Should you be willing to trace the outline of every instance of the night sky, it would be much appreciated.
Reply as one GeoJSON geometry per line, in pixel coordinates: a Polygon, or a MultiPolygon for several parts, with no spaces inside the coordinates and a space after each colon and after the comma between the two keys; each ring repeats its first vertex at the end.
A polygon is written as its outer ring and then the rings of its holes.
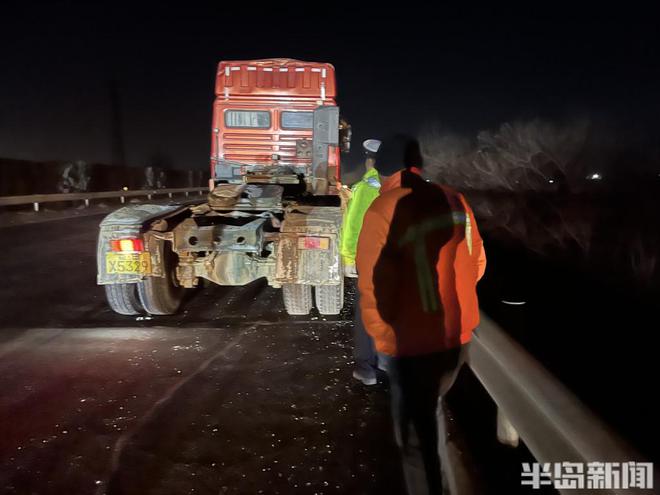
{"type": "Polygon", "coordinates": [[[354,2],[326,2],[324,14],[313,10],[316,3],[277,2],[278,7],[264,8],[256,2],[242,2],[245,8],[237,9],[224,2],[133,3],[4,2],[0,36],[0,157],[36,160],[83,160],[109,163],[118,159],[112,123],[117,118],[121,124],[126,163],[138,166],[159,162],[182,168],[206,168],[208,164],[211,107],[216,66],[219,60],[285,57],[334,63],[337,70],[340,107],[353,126],[356,146],[365,137],[383,137],[395,132],[414,132],[431,122],[466,135],[518,118],[562,119],[574,115],[587,115],[635,132],[656,133],[660,102],[660,46],[657,14],[619,5],[617,10],[530,3],[526,10],[506,9],[496,1],[487,8],[468,10],[403,2],[394,7],[353,7],[354,2]]]}

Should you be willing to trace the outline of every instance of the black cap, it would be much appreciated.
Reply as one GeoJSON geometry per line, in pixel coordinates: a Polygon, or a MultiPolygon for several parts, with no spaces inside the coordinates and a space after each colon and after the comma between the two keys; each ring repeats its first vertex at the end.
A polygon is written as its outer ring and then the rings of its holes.
{"type": "Polygon", "coordinates": [[[397,134],[388,139],[385,139],[379,150],[378,156],[379,170],[383,174],[388,175],[393,173],[402,168],[423,167],[423,159],[419,143],[415,137],[403,134],[397,134]]]}

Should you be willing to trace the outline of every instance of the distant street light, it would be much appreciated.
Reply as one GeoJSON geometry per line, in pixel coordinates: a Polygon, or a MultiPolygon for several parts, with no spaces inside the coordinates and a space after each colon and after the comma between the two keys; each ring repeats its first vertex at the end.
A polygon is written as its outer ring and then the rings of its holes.
{"type": "Polygon", "coordinates": [[[602,179],[602,175],[599,173],[593,173],[585,177],[589,180],[600,180],[602,179]]]}

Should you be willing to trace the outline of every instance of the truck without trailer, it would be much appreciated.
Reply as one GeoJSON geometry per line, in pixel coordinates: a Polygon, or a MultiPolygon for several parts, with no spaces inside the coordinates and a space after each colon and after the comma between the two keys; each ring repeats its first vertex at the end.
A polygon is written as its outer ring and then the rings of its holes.
{"type": "Polygon", "coordinates": [[[342,214],[338,192],[341,152],[350,148],[350,128],[340,117],[336,101],[335,71],[332,65],[287,59],[220,62],[217,73],[212,123],[210,192],[205,199],[171,204],[143,204],[126,206],[106,216],[101,223],[97,252],[98,283],[104,286],[109,305],[115,312],[125,315],[148,314],[167,315],[176,313],[186,292],[199,286],[202,280],[225,286],[242,286],[264,277],[270,286],[281,288],[286,311],[292,315],[308,315],[315,301],[319,314],[337,315],[343,307],[344,284],[339,245],[342,214]]]}

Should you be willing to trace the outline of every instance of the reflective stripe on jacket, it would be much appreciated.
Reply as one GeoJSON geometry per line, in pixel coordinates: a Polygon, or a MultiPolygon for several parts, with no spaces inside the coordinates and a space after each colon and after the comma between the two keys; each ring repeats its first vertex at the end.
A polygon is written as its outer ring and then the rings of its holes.
{"type": "Polygon", "coordinates": [[[378,197],[381,185],[379,175],[376,169],[372,168],[365,173],[360,181],[353,186],[352,191],[352,195],[348,203],[343,222],[340,243],[340,253],[345,265],[351,265],[355,264],[355,259],[358,239],[362,226],[365,213],[374,200],[378,197]]]}
{"type": "Polygon", "coordinates": [[[456,347],[469,341],[472,332],[479,322],[479,314],[476,285],[484,272],[486,261],[482,242],[473,213],[463,196],[449,188],[427,182],[414,172],[404,171],[386,181],[381,194],[367,211],[358,243],[357,258],[358,281],[363,322],[367,331],[373,338],[378,351],[393,356],[411,356],[441,351],[456,347]],[[385,191],[385,185],[394,186],[385,191]]]}

